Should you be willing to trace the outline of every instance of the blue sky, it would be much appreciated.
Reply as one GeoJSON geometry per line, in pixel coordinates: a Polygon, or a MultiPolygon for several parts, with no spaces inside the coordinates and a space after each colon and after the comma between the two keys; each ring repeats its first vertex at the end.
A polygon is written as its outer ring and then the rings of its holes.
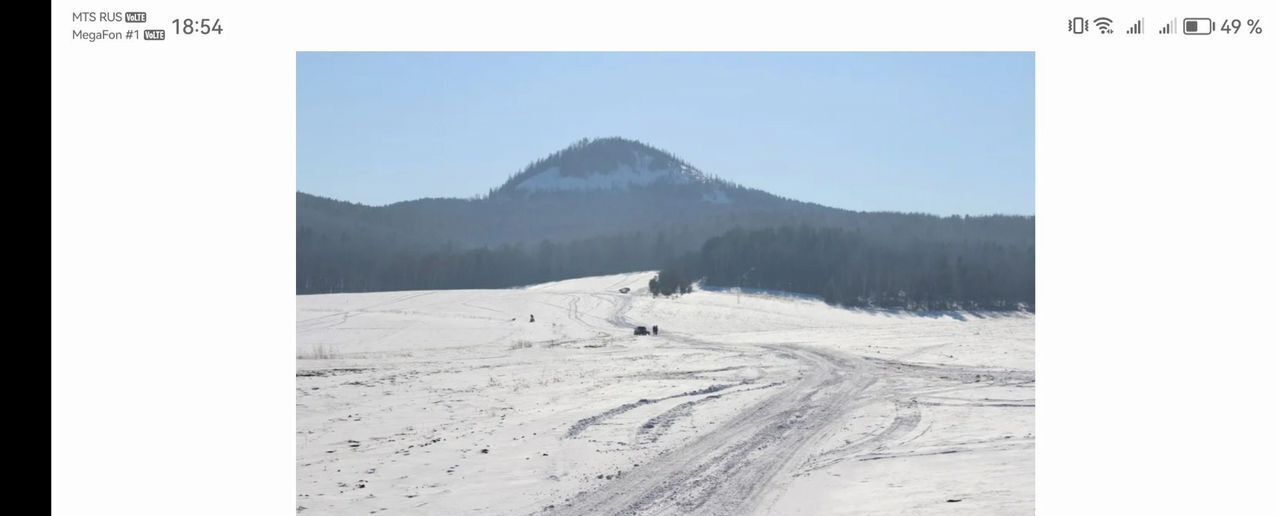
{"type": "Polygon", "coordinates": [[[622,136],[666,149],[705,171],[745,185],[800,200],[853,210],[925,212],[939,214],[1034,214],[1034,55],[1028,53],[299,53],[297,59],[297,188],[304,192],[375,205],[426,197],[472,197],[496,186],[530,162],[586,137],[622,136]]]}

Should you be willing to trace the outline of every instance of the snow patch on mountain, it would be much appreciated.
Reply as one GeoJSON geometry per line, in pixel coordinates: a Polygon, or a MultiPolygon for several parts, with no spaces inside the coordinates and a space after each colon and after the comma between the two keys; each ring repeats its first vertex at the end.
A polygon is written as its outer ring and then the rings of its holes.
{"type": "Polygon", "coordinates": [[[661,182],[680,184],[691,182],[690,178],[681,175],[674,170],[656,170],[644,167],[634,167],[621,163],[614,171],[591,174],[584,177],[574,177],[562,175],[558,166],[552,166],[516,185],[517,190],[532,192],[543,191],[577,191],[622,190],[637,186],[648,186],[661,182]]]}
{"type": "Polygon", "coordinates": [[[705,193],[700,200],[714,204],[728,204],[732,202],[730,198],[725,193],[723,190],[718,189],[705,193]]]}
{"type": "MultiPolygon", "coordinates": [[[[602,170],[584,175],[565,175],[559,166],[552,165],[515,185],[516,190],[527,192],[570,191],[577,192],[611,190],[627,190],[634,187],[645,187],[657,184],[686,184],[709,181],[701,172],[686,165],[672,166],[656,166],[654,157],[641,153],[635,153],[635,165],[620,162],[611,170],[602,170]]],[[[711,202],[722,203],[723,192],[719,197],[707,200],[711,202]]]]}

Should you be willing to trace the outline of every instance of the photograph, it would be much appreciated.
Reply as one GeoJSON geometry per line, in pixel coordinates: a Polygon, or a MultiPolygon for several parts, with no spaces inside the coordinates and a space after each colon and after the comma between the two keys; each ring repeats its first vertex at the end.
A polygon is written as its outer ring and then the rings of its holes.
{"type": "Polygon", "coordinates": [[[1028,515],[1036,512],[1036,52],[354,52],[298,51],[296,55],[295,428],[296,514],[307,515],[392,514],[578,515],[1028,515]]]}
{"type": "Polygon", "coordinates": [[[643,5],[575,0],[377,3],[204,1],[129,7],[54,0],[51,17],[51,513],[56,515],[533,516],[1280,516],[1280,151],[1280,40],[1273,34],[1280,3],[1255,0],[1200,6],[1132,2],[1074,6],[979,0],[967,3],[651,1],[643,5]]]}

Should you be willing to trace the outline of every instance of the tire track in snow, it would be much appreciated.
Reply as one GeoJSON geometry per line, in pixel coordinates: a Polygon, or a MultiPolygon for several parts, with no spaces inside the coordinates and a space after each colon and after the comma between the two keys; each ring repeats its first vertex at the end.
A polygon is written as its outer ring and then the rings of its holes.
{"type": "Polygon", "coordinates": [[[848,402],[873,383],[869,376],[861,373],[864,367],[858,360],[791,346],[761,346],[767,350],[792,354],[803,364],[800,378],[784,389],[736,415],[713,431],[595,491],[585,493],[552,511],[556,514],[577,515],[615,514],[692,513],[716,515],[737,515],[751,510],[785,467],[791,466],[797,454],[809,446],[822,430],[843,418],[853,407],[848,402]]]}
{"type": "MultiPolygon", "coordinates": [[[[765,385],[715,394],[698,399],[682,403],[648,420],[637,429],[635,442],[639,444],[652,444],[665,435],[678,420],[692,415],[694,408],[706,402],[718,399],[728,395],[770,388],[785,384],[782,382],[774,382],[765,385]]],[[[754,382],[745,382],[738,385],[746,385],[754,382]]]]}
{"type": "Polygon", "coordinates": [[[896,403],[895,415],[888,425],[862,439],[828,451],[806,460],[801,472],[809,472],[828,467],[851,458],[860,451],[868,450],[879,451],[909,435],[920,423],[922,416],[917,400],[912,399],[907,401],[896,403]]]}
{"type": "Polygon", "coordinates": [[[574,438],[591,426],[601,423],[613,417],[642,406],[682,397],[696,396],[714,393],[733,387],[746,384],[751,382],[743,382],[738,384],[717,384],[705,388],[659,398],[651,399],[643,398],[636,401],[624,404],[599,414],[579,420],[566,432],[565,438],[574,438]]]}
{"type": "MultiPolygon", "coordinates": [[[[755,350],[795,359],[800,363],[799,378],[779,392],[737,414],[714,430],[596,490],[582,493],[565,504],[549,509],[552,514],[580,515],[615,514],[646,514],[672,512],[737,516],[755,506],[784,467],[798,468],[797,454],[815,441],[826,428],[842,420],[853,408],[851,401],[874,382],[863,359],[835,355],[790,345],[749,345],[755,350]]],[[[697,349],[742,353],[744,348],[706,343],[685,336],[665,334],[665,340],[697,349]]],[[[617,302],[607,320],[621,329],[633,325],[626,315],[632,304],[629,295],[617,302]]],[[[634,407],[612,409],[621,413],[634,407]]]]}

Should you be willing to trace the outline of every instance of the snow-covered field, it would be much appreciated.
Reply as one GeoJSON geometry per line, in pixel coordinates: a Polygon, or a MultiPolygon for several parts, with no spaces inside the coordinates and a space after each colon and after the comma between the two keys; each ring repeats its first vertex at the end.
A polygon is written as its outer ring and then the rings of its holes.
{"type": "Polygon", "coordinates": [[[650,297],[645,288],[651,272],[562,281],[520,289],[324,295],[297,297],[297,505],[300,514],[1029,514],[1034,512],[1034,316],[1027,314],[911,314],[844,310],[803,299],[702,291],[672,299],[650,297]],[[660,326],[658,336],[632,336],[638,324],[660,326]]]}

